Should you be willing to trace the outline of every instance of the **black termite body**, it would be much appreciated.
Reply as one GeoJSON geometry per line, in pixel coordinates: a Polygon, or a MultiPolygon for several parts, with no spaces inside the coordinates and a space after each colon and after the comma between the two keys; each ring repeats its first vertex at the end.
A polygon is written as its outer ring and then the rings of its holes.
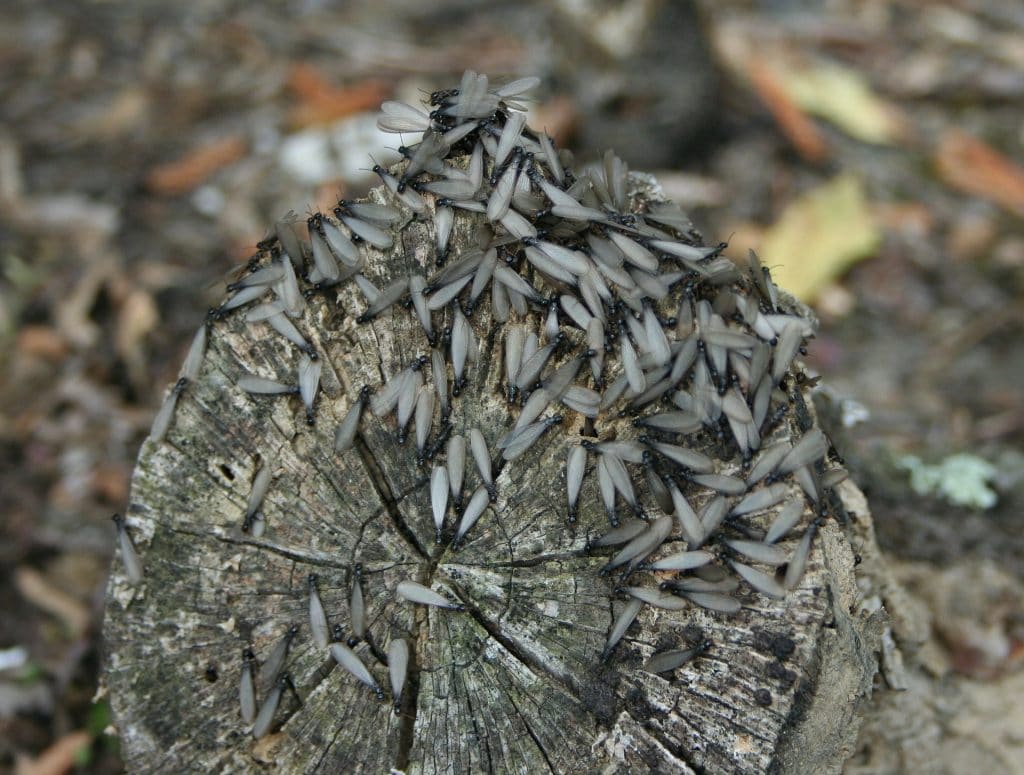
{"type": "Polygon", "coordinates": [[[263,737],[269,732],[285,686],[285,677],[282,675],[268,692],[255,718],[252,733],[255,739],[259,739],[263,737]]]}
{"type": "Polygon", "coordinates": [[[570,449],[566,470],[568,513],[568,519],[571,524],[575,522],[577,517],[577,507],[585,473],[587,453],[586,448],[578,444],[570,449]]]}
{"type": "Polygon", "coordinates": [[[433,413],[435,401],[435,390],[433,385],[424,385],[419,389],[414,410],[415,443],[417,454],[417,463],[423,466],[428,450],[427,444],[433,419],[433,413]]]}
{"type": "Polygon", "coordinates": [[[264,687],[270,685],[279,675],[286,661],[291,643],[299,631],[298,625],[292,625],[278,642],[267,659],[261,667],[259,684],[264,687]]]}
{"type": "Polygon", "coordinates": [[[243,532],[247,532],[253,527],[261,508],[265,496],[270,486],[274,471],[268,461],[263,460],[253,479],[241,528],[243,532]]]}
{"type": "Polygon", "coordinates": [[[373,301],[356,319],[356,323],[363,324],[368,323],[397,303],[404,297],[408,290],[409,279],[405,277],[396,281],[380,292],[380,296],[373,301]]]}
{"type": "Polygon", "coordinates": [[[271,729],[283,693],[286,688],[290,689],[297,696],[290,674],[282,673],[268,692],[255,718],[252,733],[255,739],[259,739],[265,736],[271,729]]]}
{"type": "Polygon", "coordinates": [[[446,445],[453,431],[453,427],[450,422],[444,421],[440,430],[433,439],[425,451],[422,459],[418,458],[417,463],[421,465],[428,461],[432,461],[441,451],[446,445]]]}
{"type": "Polygon", "coordinates": [[[615,647],[636,618],[643,606],[643,602],[635,598],[631,598],[624,606],[613,624],[601,656],[601,661],[606,662],[615,647]]]}
{"type": "Polygon", "coordinates": [[[287,385],[277,381],[255,375],[242,375],[237,381],[238,387],[247,392],[257,395],[284,395],[299,394],[300,390],[299,385],[287,385]]]}
{"type": "Polygon", "coordinates": [[[678,650],[669,650],[652,655],[644,665],[645,670],[652,673],[662,673],[671,672],[707,652],[713,645],[710,640],[704,640],[696,646],[690,648],[678,650]]]}
{"type": "Polygon", "coordinates": [[[456,509],[461,509],[463,504],[462,489],[465,470],[466,454],[465,438],[461,434],[450,435],[446,449],[446,464],[448,480],[453,503],[456,509]]]}
{"type": "Polygon", "coordinates": [[[446,104],[459,95],[459,88],[450,88],[448,89],[436,90],[429,95],[429,104],[432,106],[438,106],[446,104]]]}
{"type": "Polygon", "coordinates": [[[430,489],[432,510],[436,531],[436,543],[440,544],[442,539],[442,530],[447,507],[450,490],[450,483],[448,470],[447,466],[435,466],[432,472],[430,489]]]}
{"type": "Polygon", "coordinates": [[[596,539],[588,540],[587,545],[588,550],[595,548],[618,545],[628,542],[647,529],[647,524],[644,520],[636,519],[630,519],[596,539]]]}
{"type": "Polygon", "coordinates": [[[497,492],[493,478],[491,456],[485,439],[481,431],[477,428],[473,428],[470,433],[470,447],[480,476],[492,502],[497,501],[497,492]]]}
{"type": "Polygon", "coordinates": [[[611,571],[628,563],[632,565],[638,564],[647,556],[656,550],[665,540],[671,532],[673,527],[673,519],[667,515],[655,520],[639,534],[625,545],[599,572],[604,575],[611,571]]]}
{"type": "Polygon", "coordinates": [[[330,632],[326,615],[317,587],[318,578],[316,574],[311,573],[308,577],[309,601],[309,614],[311,634],[317,647],[322,649],[328,647],[330,640],[330,632]]]}
{"type": "Polygon", "coordinates": [[[785,589],[792,590],[799,584],[804,572],[814,538],[822,522],[820,518],[813,521],[806,529],[787,567],[783,583],[785,589]]]}
{"type": "Polygon", "coordinates": [[[150,433],[150,438],[155,442],[163,441],[170,426],[179,399],[190,381],[187,377],[183,376],[177,380],[154,419],[150,433]]]}
{"type": "Polygon", "coordinates": [[[253,724],[256,717],[256,693],[254,673],[255,659],[253,651],[249,648],[243,649],[239,694],[240,710],[243,721],[247,724],[253,724]]]}
{"type": "Polygon", "coordinates": [[[366,406],[370,395],[370,386],[362,386],[355,400],[336,430],[335,434],[334,447],[335,452],[339,454],[346,452],[353,446],[358,430],[358,426],[362,413],[366,406]]]}
{"type": "Polygon", "coordinates": [[[452,546],[456,550],[468,532],[479,519],[487,508],[489,499],[487,489],[482,485],[474,493],[466,507],[460,520],[452,546]]]}
{"type": "Polygon", "coordinates": [[[409,646],[407,640],[400,638],[396,638],[389,643],[388,658],[389,677],[391,685],[395,712],[400,711],[403,693],[407,678],[409,662],[409,646]]]}
{"type": "Polygon", "coordinates": [[[616,507],[616,493],[614,484],[608,466],[607,460],[603,457],[598,458],[597,472],[598,484],[602,499],[603,504],[610,523],[613,528],[619,526],[619,519],[616,507]]]}
{"type": "Polygon", "coordinates": [[[206,350],[209,325],[204,322],[199,328],[194,336],[187,355],[180,372],[180,377],[190,382],[194,382],[199,376],[202,363],[206,350]]]}
{"type": "MultiPolygon", "coordinates": [[[[268,232],[267,236],[263,238],[256,243],[257,250],[262,252],[271,250],[274,247],[278,240],[276,232],[268,232]]],[[[259,260],[259,253],[250,258],[248,270],[253,272],[255,269],[253,262],[259,260]]]]}
{"type": "Polygon", "coordinates": [[[737,573],[754,589],[765,596],[780,599],[785,597],[786,590],[773,576],[743,563],[733,560],[730,564],[737,573]]]}
{"type": "Polygon", "coordinates": [[[424,605],[457,611],[464,611],[464,606],[450,601],[442,595],[429,588],[417,582],[406,580],[399,583],[396,588],[396,593],[400,599],[416,604],[424,605]]]}
{"type": "Polygon", "coordinates": [[[307,425],[311,426],[315,425],[315,408],[316,400],[322,368],[322,362],[304,354],[299,365],[299,380],[300,394],[305,405],[307,425]]]}
{"type": "Polygon", "coordinates": [[[687,602],[658,588],[629,586],[615,589],[617,593],[624,593],[642,601],[647,605],[663,610],[680,611],[688,607],[687,602]]]}
{"type": "MultiPolygon", "coordinates": [[[[372,674],[357,654],[347,645],[337,640],[330,645],[330,653],[337,663],[359,681],[372,689],[381,701],[384,697],[383,691],[372,674]]],[[[336,637],[340,636],[340,628],[336,628],[336,637]]]]}

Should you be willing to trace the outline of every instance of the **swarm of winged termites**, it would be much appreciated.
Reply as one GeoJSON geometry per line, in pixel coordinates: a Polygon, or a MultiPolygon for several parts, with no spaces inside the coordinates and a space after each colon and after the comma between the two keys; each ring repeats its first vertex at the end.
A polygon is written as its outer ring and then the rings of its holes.
{"type": "MultiPolygon", "coordinates": [[[[609,152],[600,164],[577,171],[546,135],[527,128],[522,96],[537,83],[532,77],[494,88],[485,76],[467,71],[458,88],[430,94],[428,111],[398,102],[385,102],[379,128],[403,135],[403,162],[392,169],[374,168],[384,185],[377,202],[341,201],[332,213],[314,213],[305,224],[285,217],[196,337],[177,381],[154,424],[151,439],[161,441],[172,423],[177,399],[200,375],[209,327],[228,314],[271,327],[296,348],[295,379],[283,381],[247,374],[237,374],[237,389],[269,401],[301,400],[309,423],[316,423],[322,359],[297,325],[308,299],[355,285],[364,303],[354,322],[364,326],[386,312],[412,315],[421,330],[420,355],[393,374],[350,395],[334,438],[334,453],[345,456],[357,442],[368,412],[392,425],[428,489],[437,542],[454,550],[470,538],[491,505],[500,499],[498,472],[525,464],[534,445],[557,435],[564,448],[564,491],[557,495],[562,520],[576,523],[586,478],[595,478],[609,527],[585,551],[607,557],[600,573],[608,575],[616,598],[625,600],[595,661],[608,660],[644,605],[678,612],[696,606],[726,615],[740,610],[740,584],[768,597],[782,597],[800,581],[832,488],[846,474],[828,464],[829,442],[813,427],[795,440],[765,442],[784,416],[803,376],[793,362],[813,330],[808,321],[787,306],[754,255],[744,270],[720,254],[724,245],[706,247],[686,216],[673,203],[633,197],[634,180],[621,160],[609,152]],[[473,318],[484,309],[499,326],[493,359],[513,421],[490,446],[478,427],[455,433],[461,402],[469,400],[466,370],[482,348],[473,318]],[[435,240],[430,259],[379,289],[362,273],[369,251],[389,251],[409,223],[425,224],[435,240]],[[454,223],[469,218],[477,237],[465,248],[449,250],[454,223]],[[778,515],[766,526],[749,518],[770,508],[778,515]]],[[[381,696],[385,664],[395,708],[401,707],[410,658],[410,643],[394,637],[386,649],[356,651],[368,634],[358,566],[351,575],[349,638],[330,624],[313,575],[308,579],[308,635],[343,669],[381,696]]],[[[260,663],[250,648],[243,653],[240,693],[241,716],[257,738],[271,730],[282,695],[291,686],[286,667],[290,644],[301,628],[291,627],[260,663]]],[[[439,616],[459,616],[463,605],[410,578],[392,590],[402,605],[432,606],[439,616]]],[[[255,476],[240,527],[257,539],[268,529],[260,507],[272,483],[272,464],[266,460],[255,476]]],[[[652,674],[673,671],[714,645],[702,641],[655,653],[644,665],[652,674]]],[[[117,520],[125,564],[134,582],[142,570],[122,520],[117,520]]]]}

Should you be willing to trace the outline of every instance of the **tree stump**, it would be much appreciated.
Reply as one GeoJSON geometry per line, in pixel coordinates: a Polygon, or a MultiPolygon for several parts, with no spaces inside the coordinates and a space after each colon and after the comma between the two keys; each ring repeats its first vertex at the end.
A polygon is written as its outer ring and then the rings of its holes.
{"type": "MultiPolygon", "coordinates": [[[[676,611],[646,605],[605,659],[610,633],[630,599],[625,585],[657,587],[677,574],[627,567],[601,572],[619,547],[593,548],[589,541],[611,529],[596,471],[602,451],[589,450],[576,522],[568,520],[565,456],[580,441],[635,440],[645,433],[621,402],[590,420],[570,408],[519,457],[505,461],[498,445],[523,409],[509,398],[505,343],[512,324],[543,334],[551,306],[536,300],[504,322],[486,293],[466,317],[473,333],[464,383],[454,392],[450,334],[459,299],[431,313],[452,402],[448,418],[434,403],[423,461],[419,461],[412,426],[402,444],[391,413],[363,412],[352,447],[336,453],[334,433],[367,385],[373,396],[420,357],[431,357],[431,344],[413,310],[398,302],[367,322],[356,322],[369,302],[352,281],[319,290],[303,281],[308,297],[293,321],[323,365],[311,425],[299,395],[254,395],[238,387],[243,374],[294,384],[299,349],[265,323],[247,322],[244,308],[215,317],[198,373],[172,391],[171,427],[142,445],[125,522],[145,571],[135,584],[116,560],[108,591],[106,624],[107,684],[129,771],[244,771],[270,765],[282,772],[824,772],[837,770],[857,738],[858,712],[876,673],[879,621],[859,613],[847,508],[858,496],[850,482],[822,490],[818,508],[809,500],[797,531],[778,544],[791,553],[817,512],[823,513],[804,574],[787,596],[775,600],[740,584],[733,616],[690,603],[676,611]],[[446,436],[469,436],[479,429],[492,459],[495,497],[458,545],[451,538],[482,479],[469,452],[459,503],[448,505],[439,543],[431,498],[432,468],[445,460],[446,436]],[[354,635],[353,585],[364,600],[366,631],[352,649],[389,697],[385,702],[315,643],[310,622],[310,573],[336,639],[354,635]],[[256,704],[278,695],[269,726],[256,740],[240,714],[240,686],[246,648],[255,654],[256,704]],[[396,707],[387,681],[389,644],[401,637],[411,646],[408,678],[396,707]],[[670,673],[646,672],[652,654],[706,642],[711,647],[670,673]],[[395,594],[398,583],[411,580],[441,593],[463,610],[413,604],[395,594]],[[261,468],[273,474],[253,527],[250,493],[261,468]],[[296,625],[280,670],[262,669],[296,625]]],[[[408,275],[436,275],[435,198],[424,218],[405,211],[387,250],[361,244],[362,274],[381,289],[408,275]]],[[[791,410],[765,422],[760,447],[801,438],[816,421],[795,365],[772,394],[791,410]]],[[[786,498],[767,509],[725,519],[708,543],[722,569],[731,567],[725,539],[762,536],[789,499],[806,497],[793,477],[785,476],[786,498]]],[[[723,293],[755,295],[757,283],[737,271],[724,282],[678,286],[652,307],[664,322],[684,303],[712,302],[723,293]]],[[[688,434],[687,446],[713,458],[717,474],[746,478],[749,471],[720,417],[717,426],[688,434]]],[[[485,214],[456,209],[449,251],[452,263],[475,249],[485,214]]],[[[719,495],[659,458],[654,474],[675,480],[696,510],[719,495]]],[[[584,351],[587,337],[562,314],[565,349],[556,348],[546,375],[584,351]]],[[[629,210],[642,213],[661,198],[651,178],[630,176],[629,210]]],[[[267,244],[253,269],[289,261],[284,244],[267,244]]],[[[518,270],[546,293],[565,290],[523,262],[518,270]]],[[[642,483],[639,506],[648,520],[665,514],[642,483]]],[[[678,525],[655,558],[687,547],[678,525]]],[[[490,234],[508,256],[523,248],[495,227],[490,234]]],[[[608,349],[606,388],[624,367],[608,349]]],[[[643,482],[653,461],[627,466],[632,481],[643,482]]],[[[379,188],[372,201],[394,205],[394,194],[379,188]]],[[[613,498],[624,520],[632,516],[621,495],[613,498]]],[[[747,493],[726,496],[730,509],[747,493]]],[[[870,519],[858,503],[857,522],[870,519]]],[[[464,169],[473,162],[453,152],[464,169]]]]}

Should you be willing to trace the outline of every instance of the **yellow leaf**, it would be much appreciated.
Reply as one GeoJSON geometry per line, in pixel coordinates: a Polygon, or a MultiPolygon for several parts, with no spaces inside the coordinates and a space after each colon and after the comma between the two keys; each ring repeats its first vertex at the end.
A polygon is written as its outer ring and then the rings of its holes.
{"type": "Polygon", "coordinates": [[[785,91],[803,110],[832,122],[848,135],[862,141],[877,144],[891,144],[899,138],[901,126],[896,109],[875,95],[859,73],[836,65],[820,65],[812,67],[786,70],[781,77],[785,91]]]}
{"type": "Polygon", "coordinates": [[[761,262],[771,270],[773,279],[778,285],[809,304],[824,286],[837,278],[852,264],[874,253],[880,239],[880,234],[869,213],[861,180],[857,176],[847,173],[807,193],[787,206],[778,222],[767,231],[762,247],[761,262]]]}

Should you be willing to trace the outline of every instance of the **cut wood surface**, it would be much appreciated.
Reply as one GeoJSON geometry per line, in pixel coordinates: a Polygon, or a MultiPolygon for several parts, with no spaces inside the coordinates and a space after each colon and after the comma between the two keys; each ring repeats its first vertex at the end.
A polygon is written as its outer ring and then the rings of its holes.
{"type": "MultiPolygon", "coordinates": [[[[601,571],[619,547],[591,548],[589,542],[610,529],[595,471],[599,453],[590,451],[576,522],[567,520],[565,465],[568,450],[582,440],[635,439],[644,434],[628,413],[602,412],[590,428],[582,415],[561,406],[561,417],[520,458],[504,461],[497,443],[514,425],[522,405],[509,402],[504,362],[505,335],[513,322],[541,332],[548,313],[539,307],[500,323],[487,299],[473,309],[471,356],[445,428],[440,408],[433,407],[427,459],[418,462],[412,425],[404,444],[397,439],[394,415],[363,412],[353,447],[335,453],[335,431],[366,385],[374,393],[432,348],[414,312],[398,302],[369,322],[356,322],[368,302],[353,282],[310,293],[295,323],[323,364],[312,425],[299,395],[254,395],[239,388],[239,377],[252,374],[295,385],[301,351],[266,324],[246,322],[244,308],[212,320],[201,371],[179,391],[167,434],[144,444],[134,476],[125,525],[145,569],[141,583],[132,583],[117,560],[108,591],[106,625],[107,683],[129,771],[244,771],[268,765],[282,772],[818,772],[836,771],[856,739],[860,703],[871,691],[879,622],[859,613],[851,534],[869,515],[845,507],[857,493],[849,482],[821,494],[826,506],[800,583],[779,600],[739,584],[740,611],[730,616],[689,603],[674,611],[645,605],[618,645],[601,659],[632,584],[653,590],[676,573],[601,571]],[[445,460],[443,432],[469,438],[473,428],[482,432],[492,459],[496,496],[457,547],[452,540],[463,512],[482,480],[469,451],[459,507],[449,503],[438,543],[431,500],[431,468],[445,460]],[[332,628],[342,640],[353,636],[352,590],[359,583],[368,631],[352,648],[382,690],[384,700],[315,644],[310,622],[310,573],[332,628]],[[241,716],[239,696],[246,647],[263,666],[295,625],[282,669],[293,685],[284,689],[276,671],[255,670],[257,710],[268,697],[280,697],[267,732],[257,737],[241,716]],[[400,637],[410,644],[409,676],[396,711],[386,665],[390,642],[400,637]],[[706,642],[710,648],[671,673],[653,674],[643,668],[652,654],[706,642]],[[442,594],[459,608],[416,605],[395,594],[399,582],[412,580],[442,594]],[[253,479],[267,465],[273,476],[260,508],[262,532],[244,523],[253,479]]],[[[412,274],[434,275],[436,251],[431,219],[406,217],[391,248],[381,251],[363,244],[363,275],[380,288],[412,274]]],[[[790,409],[765,427],[761,445],[801,438],[815,423],[808,395],[791,375],[777,391],[790,409]]],[[[692,433],[689,446],[715,459],[717,473],[746,476],[742,456],[720,432],[692,433]]],[[[785,475],[786,499],[769,509],[726,522],[734,537],[761,536],[790,498],[806,499],[798,482],[785,475]]],[[[482,215],[457,210],[450,254],[456,258],[475,244],[482,215]]],[[[653,180],[632,176],[632,205],[641,209],[658,197],[653,180]]],[[[777,545],[792,554],[815,515],[809,501],[798,527],[777,545]]],[[[684,494],[698,511],[714,493],[679,475],[684,494]]],[[[432,315],[437,331],[449,331],[456,313],[449,304],[432,315]]],[[[687,548],[678,526],[656,558],[687,548]]],[[[655,519],[664,513],[641,487],[644,516],[655,519]]],[[[717,539],[707,545],[724,571],[730,557],[717,539]]],[[[684,297],[678,292],[658,305],[665,319],[684,297]]],[[[645,465],[628,464],[633,481],[644,481],[645,465]]],[[[737,274],[736,293],[753,293],[750,281],[737,274]]],[[[633,515],[620,497],[617,508],[624,520],[633,515]]],[[[573,346],[586,339],[577,329],[567,335],[573,346]]]]}

